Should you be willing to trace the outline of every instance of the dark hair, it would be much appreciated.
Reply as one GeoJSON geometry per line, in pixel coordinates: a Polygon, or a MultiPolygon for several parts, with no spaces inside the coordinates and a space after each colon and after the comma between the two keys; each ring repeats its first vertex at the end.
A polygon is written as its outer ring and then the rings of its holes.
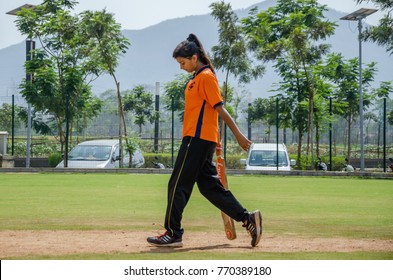
{"type": "Polygon", "coordinates": [[[182,57],[190,59],[192,56],[196,54],[199,60],[203,63],[209,66],[213,72],[214,74],[214,68],[212,63],[210,59],[206,53],[201,43],[197,37],[197,36],[191,33],[186,40],[177,45],[177,46],[173,52],[173,58],[182,57]]]}

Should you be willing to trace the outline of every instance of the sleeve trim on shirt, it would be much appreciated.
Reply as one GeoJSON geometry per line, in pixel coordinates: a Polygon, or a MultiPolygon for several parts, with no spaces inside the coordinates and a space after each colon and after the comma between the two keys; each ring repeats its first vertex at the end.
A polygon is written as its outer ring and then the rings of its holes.
{"type": "Polygon", "coordinates": [[[222,101],[218,103],[213,106],[215,109],[217,106],[224,105],[224,102],[222,101]]]}

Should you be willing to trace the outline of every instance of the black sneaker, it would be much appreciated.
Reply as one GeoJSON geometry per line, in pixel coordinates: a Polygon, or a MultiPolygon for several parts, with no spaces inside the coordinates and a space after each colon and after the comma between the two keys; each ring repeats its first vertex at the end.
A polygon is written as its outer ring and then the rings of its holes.
{"type": "Polygon", "coordinates": [[[159,247],[181,247],[183,246],[182,239],[181,237],[177,238],[172,236],[169,231],[166,231],[165,233],[159,236],[153,237],[149,237],[147,238],[147,242],[151,245],[159,247]]]}
{"type": "Polygon", "coordinates": [[[249,213],[249,219],[244,222],[242,226],[245,227],[248,232],[251,236],[252,237],[251,244],[254,247],[258,244],[262,235],[262,216],[259,210],[256,210],[256,211],[249,213]]]}

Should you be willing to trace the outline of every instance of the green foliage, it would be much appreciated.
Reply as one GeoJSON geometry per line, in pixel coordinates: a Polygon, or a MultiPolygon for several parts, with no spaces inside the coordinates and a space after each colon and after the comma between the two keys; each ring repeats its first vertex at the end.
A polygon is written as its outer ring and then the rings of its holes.
{"type": "Polygon", "coordinates": [[[259,58],[266,60],[273,60],[279,57],[287,57],[294,61],[298,62],[298,67],[305,67],[304,63],[312,63],[318,60],[327,51],[328,47],[326,44],[315,44],[332,35],[333,35],[336,24],[324,19],[323,12],[327,10],[325,6],[321,5],[315,0],[308,1],[302,0],[278,0],[277,5],[259,13],[255,9],[251,11],[250,16],[242,20],[243,25],[249,41],[249,46],[257,52],[259,58]]]}
{"type": "Polygon", "coordinates": [[[189,74],[182,74],[178,75],[177,74],[175,79],[165,84],[164,89],[165,93],[164,100],[165,106],[167,110],[172,110],[179,113],[178,114],[182,122],[184,115],[184,101],[185,103],[184,95],[184,91],[187,84],[192,76],[189,74]],[[173,101],[173,109],[172,106],[172,99],[173,101]]]}
{"type": "Polygon", "coordinates": [[[240,160],[241,158],[245,158],[245,156],[241,155],[228,155],[227,153],[226,160],[226,167],[229,169],[244,169],[244,166],[240,164],[240,160]]]}
{"type": "MultiPolygon", "coordinates": [[[[162,153],[158,154],[154,153],[144,153],[145,162],[145,166],[143,167],[150,168],[154,168],[154,162],[158,162],[157,161],[163,164],[166,167],[172,168],[172,155],[167,153],[162,153]]],[[[174,155],[174,162],[176,159],[176,155],[174,155]]]]}
{"type": "Polygon", "coordinates": [[[131,168],[132,166],[132,157],[134,152],[140,147],[139,144],[140,140],[139,138],[127,136],[128,137],[125,137],[124,149],[127,154],[128,152],[129,158],[128,167],[131,168]]]}
{"type": "MultiPolygon", "coordinates": [[[[282,79],[278,89],[282,100],[286,104],[283,116],[283,125],[290,126],[293,130],[297,130],[299,135],[299,143],[301,144],[303,136],[307,130],[307,144],[309,144],[310,137],[314,123],[314,99],[317,93],[321,92],[322,84],[315,78],[313,70],[320,62],[324,55],[328,53],[330,47],[327,43],[322,43],[325,39],[334,34],[336,24],[326,20],[323,13],[327,10],[325,6],[321,5],[315,0],[278,0],[276,5],[258,13],[256,8],[251,10],[250,15],[242,20],[243,28],[247,38],[249,47],[260,60],[276,62],[274,66],[282,79]],[[303,104],[307,102],[307,108],[303,104]]],[[[300,149],[297,157],[301,156],[300,149]]]]}
{"type": "MultiPolygon", "coordinates": [[[[379,21],[378,25],[372,26],[367,27],[364,31],[362,35],[365,40],[372,41],[378,44],[385,47],[387,52],[390,52],[391,56],[393,53],[393,19],[392,15],[393,9],[393,2],[390,0],[372,0],[370,1],[376,4],[384,13],[383,17],[379,21]]],[[[357,3],[369,2],[370,0],[357,0],[357,3]]]]}
{"type": "MultiPolygon", "coordinates": [[[[304,154],[299,161],[296,155],[289,155],[290,159],[292,159],[296,160],[296,165],[293,169],[300,170],[317,170],[317,166],[318,162],[316,158],[315,157],[313,162],[311,157],[306,157],[304,154]]],[[[342,171],[345,161],[345,157],[343,156],[332,156],[332,171],[342,171]]],[[[323,163],[324,162],[327,166],[330,171],[329,166],[330,160],[329,155],[325,155],[320,157],[323,163]]]]}
{"type": "MultiPolygon", "coordinates": [[[[326,78],[333,82],[337,86],[332,93],[336,103],[343,105],[335,108],[334,106],[334,113],[342,116],[347,119],[351,119],[358,115],[359,103],[359,60],[356,58],[346,60],[342,54],[332,53],[328,57],[321,73],[326,78]]],[[[370,87],[370,83],[374,80],[374,76],[376,72],[376,63],[371,63],[366,65],[366,67],[362,67],[363,77],[362,81],[363,97],[363,102],[364,108],[369,107],[372,103],[373,96],[370,87]]]]}
{"type": "Polygon", "coordinates": [[[35,144],[37,145],[32,145],[31,154],[35,156],[33,157],[44,157],[54,152],[55,151],[54,147],[48,145],[42,144],[35,144]]]}
{"type": "Polygon", "coordinates": [[[158,117],[158,112],[155,111],[153,98],[153,94],[147,91],[145,87],[140,85],[131,90],[131,92],[127,92],[124,97],[124,111],[134,112],[132,113],[135,115],[135,119],[134,123],[139,126],[139,134],[142,135],[142,126],[148,122],[153,123],[158,117]]]}
{"type": "MultiPolygon", "coordinates": [[[[27,146],[26,142],[16,142],[14,145],[14,155],[25,156],[26,154],[26,144],[27,146]]],[[[11,150],[11,147],[9,147],[9,150],[11,150]]]]}
{"type": "Polygon", "coordinates": [[[129,40],[121,33],[121,25],[117,23],[113,13],[108,13],[105,9],[102,11],[86,11],[81,14],[81,27],[83,32],[82,34],[88,41],[87,46],[93,59],[90,63],[87,63],[88,67],[95,71],[98,64],[100,66],[100,70],[110,74],[114,78],[116,83],[115,72],[117,66],[118,66],[120,55],[126,52],[130,44],[129,40]]]}
{"type": "MultiPolygon", "coordinates": [[[[1,107],[0,108],[0,131],[7,131],[10,133],[12,129],[12,106],[11,104],[3,103],[1,107]]],[[[15,121],[15,127],[19,127],[21,125],[22,121],[20,114],[22,107],[18,106],[14,106],[15,113],[15,118],[14,123],[15,121]]]]}
{"type": "MultiPolygon", "coordinates": [[[[347,122],[348,127],[347,136],[348,145],[347,157],[350,157],[351,149],[351,131],[352,125],[357,117],[359,116],[359,59],[356,58],[345,60],[342,54],[333,53],[329,55],[323,68],[321,74],[336,85],[335,89],[332,92],[332,98],[338,106],[333,106],[333,113],[344,118],[347,122]]],[[[374,76],[376,72],[376,63],[373,62],[363,67],[362,86],[363,109],[370,107],[374,98],[370,83],[374,80],[374,76]]],[[[381,89],[380,91],[386,92],[386,90],[381,89]]]]}
{"type": "MultiPolygon", "coordinates": [[[[117,99],[119,120],[119,139],[124,132],[125,136],[127,131],[120,89],[120,84],[117,79],[115,72],[119,62],[120,55],[126,52],[130,43],[126,37],[121,33],[121,25],[115,21],[114,14],[104,11],[87,11],[82,14],[82,20],[81,24],[83,33],[87,41],[87,47],[93,60],[89,63],[86,64],[86,68],[96,75],[98,76],[101,70],[102,71],[109,74],[113,79],[116,86],[117,99]]],[[[122,141],[119,146],[122,150],[122,141]]]]}
{"type": "Polygon", "coordinates": [[[77,2],[73,1],[48,0],[32,9],[22,9],[19,13],[16,21],[19,31],[30,38],[37,38],[41,44],[41,48],[31,51],[30,60],[26,62],[25,68],[27,73],[34,78],[34,84],[28,79],[23,81],[21,94],[34,108],[33,127],[38,133],[57,135],[62,147],[65,142],[65,124],[67,116],[70,124],[78,125],[76,130],[80,131],[87,126],[87,122],[99,113],[102,105],[99,99],[93,96],[89,82],[105,71],[112,73],[117,65],[119,53],[125,50],[128,42],[121,34],[120,26],[113,20],[113,15],[105,12],[86,12],[74,15],[71,12],[77,2]]]}
{"type": "Polygon", "coordinates": [[[258,98],[254,100],[249,109],[250,121],[253,122],[260,120],[262,121],[269,126],[271,126],[275,124],[276,116],[276,98],[274,97],[271,97],[267,98],[258,98]]]}
{"type": "Polygon", "coordinates": [[[387,118],[388,121],[390,125],[393,125],[393,110],[389,112],[387,118]]]}
{"type": "Polygon", "coordinates": [[[295,156],[290,155],[290,159],[295,159],[296,161],[296,165],[294,168],[294,169],[299,170],[315,170],[315,162],[312,162],[312,160],[310,156],[308,157],[305,155],[301,155],[303,156],[299,158],[295,156]]]}
{"type": "Polygon", "coordinates": [[[140,139],[139,138],[131,137],[126,137],[125,139],[126,143],[124,149],[125,147],[125,151],[131,154],[133,154],[139,147],[139,143],[140,139]]]}
{"type": "MultiPolygon", "coordinates": [[[[249,83],[252,78],[255,79],[263,74],[265,69],[262,65],[253,66],[253,60],[249,59],[249,54],[243,32],[238,18],[232,9],[231,4],[222,1],[213,3],[209,6],[212,10],[211,14],[218,22],[218,33],[219,31],[218,45],[212,47],[213,58],[212,58],[214,66],[218,69],[223,69],[226,74],[225,85],[228,86],[228,77],[230,73],[242,83],[249,83]]],[[[226,101],[227,90],[224,90],[224,100],[226,101]]]]}
{"type": "Polygon", "coordinates": [[[62,157],[61,153],[55,152],[57,153],[53,153],[48,156],[48,162],[50,167],[55,167],[61,162],[62,158],[62,157]]]}
{"type": "MultiPolygon", "coordinates": [[[[31,148],[31,156],[34,157],[48,157],[50,154],[58,152],[60,149],[56,143],[57,142],[44,140],[40,140],[32,143],[31,148]]],[[[26,148],[27,146],[26,141],[15,141],[14,146],[14,155],[17,157],[25,157],[26,155],[26,148]]],[[[8,143],[8,151],[11,151],[11,143],[8,143]]]]}

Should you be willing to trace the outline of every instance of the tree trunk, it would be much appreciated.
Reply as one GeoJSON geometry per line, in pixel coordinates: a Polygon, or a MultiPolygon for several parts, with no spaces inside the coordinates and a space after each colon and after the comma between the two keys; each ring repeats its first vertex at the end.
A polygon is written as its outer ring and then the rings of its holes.
{"type": "Polygon", "coordinates": [[[298,142],[297,159],[298,163],[297,164],[300,170],[302,170],[302,164],[301,160],[302,150],[302,140],[303,132],[302,130],[298,130],[298,135],[299,133],[298,139],[299,137],[298,142]]]}
{"type": "Polygon", "coordinates": [[[316,145],[316,157],[318,158],[320,157],[319,144],[320,137],[319,132],[319,128],[317,124],[315,128],[316,145]]]}
{"type": "Polygon", "coordinates": [[[314,105],[313,103],[314,91],[313,80],[311,81],[305,65],[304,60],[303,61],[303,65],[306,78],[309,96],[308,117],[307,138],[306,159],[308,164],[308,162],[310,149],[310,143],[311,145],[311,150],[313,149],[312,145],[313,139],[312,140],[313,130],[313,109],[314,105]]]}
{"type": "Polygon", "coordinates": [[[122,106],[120,90],[120,83],[118,82],[116,82],[117,92],[118,108],[119,126],[119,136],[118,134],[119,142],[119,153],[120,157],[119,166],[121,169],[123,166],[123,143],[122,139],[123,131],[122,125],[123,127],[123,121],[122,106]]]}

